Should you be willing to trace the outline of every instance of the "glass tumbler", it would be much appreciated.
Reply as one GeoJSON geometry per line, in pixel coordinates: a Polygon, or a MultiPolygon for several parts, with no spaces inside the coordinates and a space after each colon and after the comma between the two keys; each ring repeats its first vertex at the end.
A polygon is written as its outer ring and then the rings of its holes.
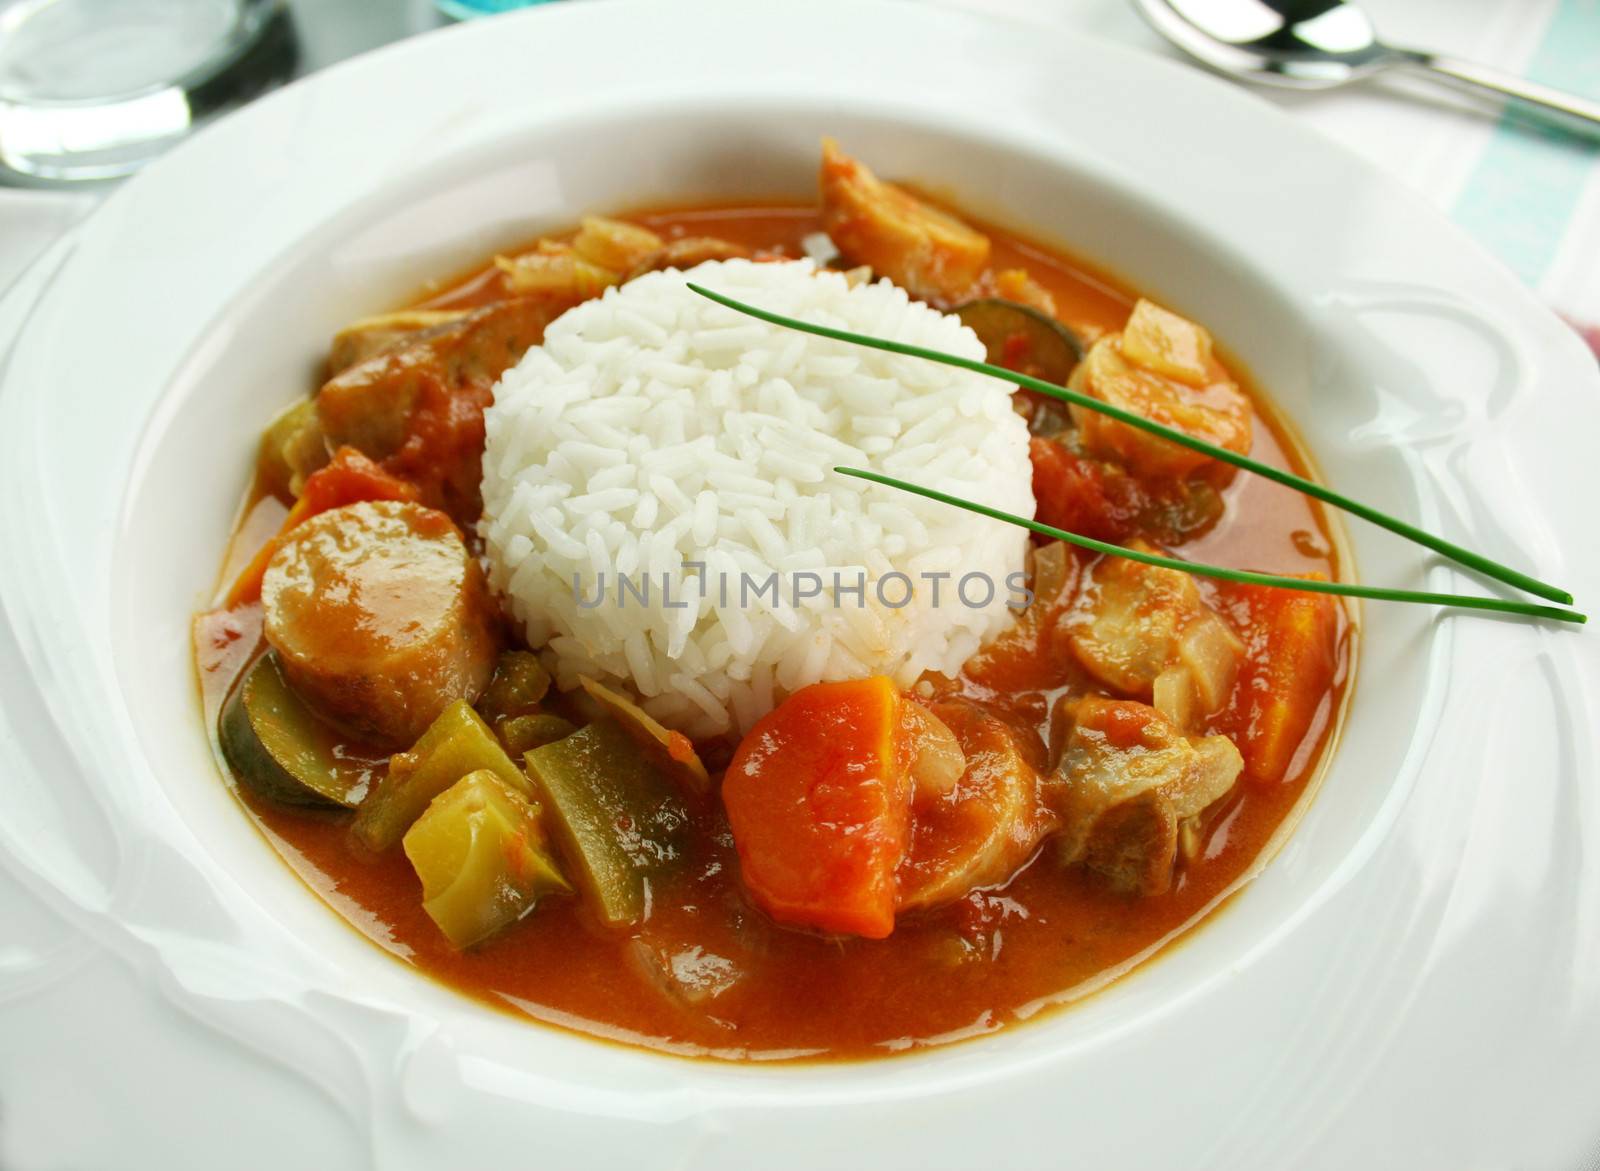
{"type": "Polygon", "coordinates": [[[111,179],[129,174],[178,141],[204,120],[293,75],[297,42],[284,0],[0,0],[0,179],[21,184],[56,184],[111,179]]]}

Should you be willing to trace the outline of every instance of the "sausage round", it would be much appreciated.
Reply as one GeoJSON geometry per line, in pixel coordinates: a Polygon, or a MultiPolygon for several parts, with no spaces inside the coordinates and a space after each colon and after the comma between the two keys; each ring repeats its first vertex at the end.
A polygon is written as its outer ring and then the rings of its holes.
{"type": "Polygon", "coordinates": [[[452,521],[443,513],[409,502],[371,501],[329,510],[302,523],[268,564],[262,587],[266,639],[277,653],[286,679],[322,717],[377,747],[409,747],[448,704],[459,698],[475,701],[491,675],[497,649],[496,622],[483,574],[452,521]]]}

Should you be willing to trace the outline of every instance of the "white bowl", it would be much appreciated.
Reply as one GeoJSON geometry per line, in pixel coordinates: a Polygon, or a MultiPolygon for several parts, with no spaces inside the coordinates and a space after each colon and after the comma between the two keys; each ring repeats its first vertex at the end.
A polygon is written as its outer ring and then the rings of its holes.
{"type": "MultiPolygon", "coordinates": [[[[810,193],[819,135],[831,132],[881,170],[951,194],[962,207],[1053,242],[1208,324],[1296,422],[1333,485],[1583,594],[1600,576],[1572,480],[1600,423],[1600,378],[1575,337],[1447,225],[1360,163],[1245,96],[1156,60],[941,10],[857,0],[814,0],[796,13],[726,0],[573,6],[459,28],[363,58],[261,102],[205,133],[117,193],[74,239],[0,381],[0,549],[0,645],[21,664],[0,686],[9,735],[0,861],[11,874],[19,943],[0,955],[0,1158],[66,1146],[94,1166],[326,1166],[468,1166],[524,1152],[556,1165],[960,1167],[1110,1160],[1126,1166],[1544,1165],[1590,1143],[1600,1056],[1600,872],[1582,851],[1599,828],[1591,704],[1600,675],[1592,635],[1382,603],[1365,607],[1361,669],[1342,743],[1304,821],[1260,877],[1180,945],[1091,999],[981,1040],[871,1064],[760,1067],[683,1061],[516,1020],[428,982],[347,928],[280,863],[217,778],[199,711],[186,631],[210,587],[260,426],[306,387],[332,329],[490,251],[591,210],[688,198],[810,193]],[[46,1088],[69,1069],[111,1095],[93,1124],[46,1088]]],[[[1394,585],[1471,591],[1481,585],[1358,521],[1348,528],[1360,577],[1394,585]]]]}

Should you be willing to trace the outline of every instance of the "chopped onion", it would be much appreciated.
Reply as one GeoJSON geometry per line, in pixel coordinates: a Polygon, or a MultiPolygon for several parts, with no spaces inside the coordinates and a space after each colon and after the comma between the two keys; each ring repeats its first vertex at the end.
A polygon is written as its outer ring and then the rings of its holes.
{"type": "Polygon", "coordinates": [[[827,233],[818,231],[808,234],[802,238],[801,245],[803,252],[820,267],[828,266],[842,254],[827,233]]]}
{"type": "Polygon", "coordinates": [[[1181,730],[1193,731],[1196,713],[1196,687],[1192,672],[1185,666],[1172,666],[1162,671],[1153,682],[1153,707],[1181,730]]]}
{"type": "Polygon", "coordinates": [[[1202,709],[1206,712],[1216,711],[1226,702],[1232,689],[1244,648],[1238,637],[1212,612],[1204,610],[1184,631],[1179,647],[1179,660],[1191,675],[1202,709]]]}
{"type": "Polygon", "coordinates": [[[925,707],[915,702],[905,702],[904,729],[911,738],[912,761],[910,773],[914,787],[919,794],[946,795],[954,790],[966,768],[965,756],[954,733],[925,707]]]}

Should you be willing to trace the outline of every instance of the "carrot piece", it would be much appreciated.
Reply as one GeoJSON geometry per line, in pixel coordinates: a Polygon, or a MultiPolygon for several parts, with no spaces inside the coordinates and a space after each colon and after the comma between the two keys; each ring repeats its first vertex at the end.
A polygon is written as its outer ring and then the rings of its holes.
{"type": "Polygon", "coordinates": [[[266,542],[240,573],[225,597],[222,608],[229,610],[258,600],[266,568],[291,531],[314,515],[345,505],[370,500],[417,500],[418,492],[415,486],[385,471],[382,467],[353,447],[342,446],[329,463],[306,478],[300,497],[287,514],[278,533],[266,542]]]}
{"type": "Polygon", "coordinates": [[[1247,699],[1243,734],[1239,744],[1246,766],[1246,777],[1259,784],[1274,784],[1286,779],[1305,740],[1312,731],[1336,678],[1341,607],[1333,596],[1298,592],[1240,583],[1232,589],[1247,602],[1251,618],[1249,665],[1243,673],[1247,699]]]}
{"type": "Polygon", "coordinates": [[[900,696],[889,678],[878,676],[863,680],[815,684],[801,689],[758,723],[742,741],[725,776],[722,792],[747,888],[756,904],[778,921],[875,939],[887,937],[893,930],[897,869],[909,845],[911,788],[901,729],[900,696]]]}

